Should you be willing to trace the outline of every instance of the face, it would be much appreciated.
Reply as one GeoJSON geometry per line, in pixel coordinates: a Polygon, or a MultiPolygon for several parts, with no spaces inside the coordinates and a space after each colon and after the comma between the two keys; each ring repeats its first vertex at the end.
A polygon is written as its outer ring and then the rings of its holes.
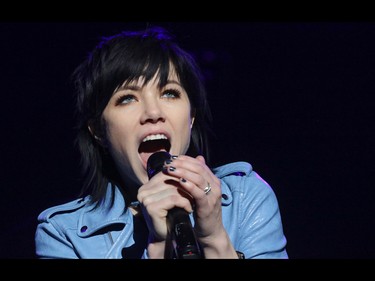
{"type": "Polygon", "coordinates": [[[191,115],[191,108],[187,93],[181,85],[176,74],[172,71],[169,76],[167,84],[162,88],[158,88],[158,77],[156,76],[145,85],[142,79],[127,84],[117,90],[112,96],[103,112],[102,117],[104,122],[106,145],[116,164],[123,179],[127,181],[130,180],[139,184],[147,182],[148,178],[146,170],[148,157],[154,152],[162,150],[169,151],[170,154],[175,155],[185,154],[188,149],[190,142],[191,129],[194,118],[191,115]]]}

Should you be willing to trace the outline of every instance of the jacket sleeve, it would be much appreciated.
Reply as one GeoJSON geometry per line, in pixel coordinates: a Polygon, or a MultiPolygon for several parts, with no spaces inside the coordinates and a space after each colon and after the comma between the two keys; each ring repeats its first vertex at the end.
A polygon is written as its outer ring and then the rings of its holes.
{"type": "Polygon", "coordinates": [[[35,238],[35,244],[36,254],[38,258],[48,258],[67,259],[71,259],[78,258],[74,251],[72,246],[66,238],[58,230],[54,225],[52,221],[45,221],[38,224],[36,229],[35,238]]]}
{"type": "Polygon", "coordinates": [[[240,202],[241,206],[239,207],[240,213],[239,220],[240,218],[239,226],[241,229],[240,249],[244,253],[246,258],[265,258],[269,259],[288,258],[286,250],[286,239],[283,232],[283,227],[278,202],[275,193],[268,183],[263,180],[256,172],[252,171],[248,176],[242,177],[242,199],[240,202]]]}

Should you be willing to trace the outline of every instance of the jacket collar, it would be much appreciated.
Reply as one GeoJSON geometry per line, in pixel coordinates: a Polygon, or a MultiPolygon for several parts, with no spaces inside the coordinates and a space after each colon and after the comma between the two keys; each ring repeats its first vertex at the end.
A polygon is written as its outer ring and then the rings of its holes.
{"type": "Polygon", "coordinates": [[[114,224],[119,224],[123,225],[125,224],[132,223],[132,214],[125,204],[124,198],[120,191],[118,187],[108,183],[105,200],[101,202],[99,208],[93,209],[93,205],[90,202],[90,197],[85,198],[86,203],[80,216],[78,223],[77,235],[81,237],[86,237],[91,235],[95,232],[102,228],[107,227],[114,224]],[[114,195],[114,199],[113,206],[111,206],[111,201],[114,195]]]}

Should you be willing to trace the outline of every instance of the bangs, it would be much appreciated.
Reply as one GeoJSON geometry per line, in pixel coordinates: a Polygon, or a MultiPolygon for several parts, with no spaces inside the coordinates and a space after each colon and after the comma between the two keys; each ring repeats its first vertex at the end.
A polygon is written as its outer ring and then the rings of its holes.
{"type": "MultiPolygon", "coordinates": [[[[139,47],[132,46],[131,42],[127,42],[122,46],[117,46],[117,50],[101,50],[113,55],[107,57],[105,62],[100,65],[106,65],[106,68],[101,68],[101,79],[102,85],[108,99],[108,101],[115,91],[117,89],[123,85],[136,81],[142,78],[143,84],[147,84],[156,74],[159,80],[159,87],[166,85],[173,64],[173,54],[169,52],[167,48],[163,48],[163,45],[150,42],[144,42],[140,45],[136,42],[132,42],[139,47]]],[[[101,48],[105,48],[103,44],[101,48]]]]}
{"type": "Polygon", "coordinates": [[[163,59],[161,64],[159,58],[151,59],[147,61],[142,61],[142,68],[136,69],[127,74],[126,72],[122,72],[122,75],[124,78],[118,86],[120,86],[124,84],[128,84],[132,82],[137,81],[142,77],[142,86],[148,83],[152,78],[156,76],[158,80],[158,87],[162,87],[166,85],[171,71],[174,71],[175,68],[171,64],[169,58],[163,59]]]}

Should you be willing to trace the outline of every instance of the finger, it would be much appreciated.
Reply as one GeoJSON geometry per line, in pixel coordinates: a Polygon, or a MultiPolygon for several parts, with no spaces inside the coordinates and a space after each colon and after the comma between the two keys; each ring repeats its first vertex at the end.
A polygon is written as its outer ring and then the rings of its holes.
{"type": "Polygon", "coordinates": [[[200,186],[205,184],[204,178],[211,178],[212,173],[205,163],[203,157],[202,158],[203,160],[193,158],[188,156],[183,155],[165,163],[164,167],[164,171],[168,174],[175,177],[179,176],[189,180],[195,183],[200,186]]]}
{"type": "Polygon", "coordinates": [[[192,196],[185,191],[181,186],[178,179],[175,178],[168,175],[155,175],[155,181],[154,178],[144,185],[138,190],[137,198],[140,203],[145,206],[150,206],[155,202],[159,202],[163,203],[163,199],[164,200],[169,200],[173,203],[165,205],[163,204],[163,208],[169,208],[174,207],[174,204],[187,210],[187,211],[191,211],[191,203],[193,200],[192,196]]]}
{"type": "Polygon", "coordinates": [[[151,216],[153,215],[161,217],[165,217],[167,214],[167,212],[173,208],[177,207],[185,209],[189,213],[193,212],[193,209],[189,200],[186,198],[178,194],[171,194],[168,196],[162,197],[157,200],[153,200],[156,198],[147,198],[145,202],[145,206],[148,212],[151,216]]]}
{"type": "Polygon", "coordinates": [[[158,193],[168,189],[173,188],[171,185],[171,182],[167,182],[170,180],[175,180],[175,178],[170,175],[162,173],[158,173],[151,179],[146,183],[139,188],[137,197],[138,201],[142,202],[144,197],[148,196],[152,194],[158,193]]]}
{"type": "Polygon", "coordinates": [[[183,183],[186,190],[195,197],[200,195],[207,194],[212,190],[213,186],[211,183],[215,181],[216,178],[211,171],[205,164],[203,157],[196,159],[189,157],[184,156],[174,160],[166,165],[166,172],[170,175],[180,179],[181,183],[183,183]]]}

